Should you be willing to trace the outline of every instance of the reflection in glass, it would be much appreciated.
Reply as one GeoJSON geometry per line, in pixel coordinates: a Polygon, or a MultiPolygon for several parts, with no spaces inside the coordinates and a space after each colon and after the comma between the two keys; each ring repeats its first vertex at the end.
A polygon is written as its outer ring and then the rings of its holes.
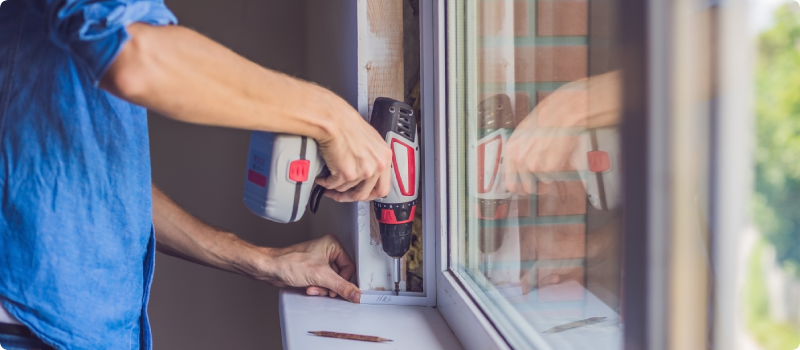
{"type": "Polygon", "coordinates": [[[451,264],[484,309],[514,347],[548,346],[558,349],[621,349],[621,235],[620,136],[618,131],[621,88],[620,74],[614,63],[612,29],[589,31],[589,17],[611,21],[608,8],[591,15],[589,1],[471,1],[454,2],[459,21],[457,39],[458,83],[456,91],[459,106],[455,144],[462,145],[453,152],[465,170],[457,197],[460,226],[451,264]],[[589,55],[590,49],[602,46],[603,54],[589,55]]]}
{"type": "Polygon", "coordinates": [[[508,219],[511,202],[511,193],[506,189],[502,164],[503,156],[508,139],[515,125],[511,102],[508,96],[504,94],[498,94],[481,102],[478,107],[478,138],[475,157],[476,161],[476,182],[473,188],[477,200],[478,234],[478,246],[483,258],[482,270],[487,279],[491,281],[494,268],[493,263],[493,256],[501,246],[505,236],[505,228],[497,222],[508,219]]]}

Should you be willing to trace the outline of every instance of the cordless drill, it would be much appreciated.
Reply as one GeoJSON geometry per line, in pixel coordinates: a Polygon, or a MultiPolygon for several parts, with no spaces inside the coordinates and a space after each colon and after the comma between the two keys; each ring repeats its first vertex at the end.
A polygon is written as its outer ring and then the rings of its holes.
{"type": "Polygon", "coordinates": [[[408,252],[411,243],[413,220],[415,213],[419,189],[419,134],[417,128],[418,122],[412,108],[407,104],[387,98],[377,98],[374,103],[370,123],[384,139],[392,150],[391,175],[391,189],[387,196],[373,201],[373,207],[379,226],[383,251],[392,258],[392,275],[395,286],[395,294],[399,294],[399,283],[401,279],[401,258],[408,252]]]}
{"type": "Polygon", "coordinates": [[[477,182],[473,193],[477,199],[477,214],[479,226],[479,249],[484,255],[484,274],[490,281],[493,261],[492,256],[500,247],[505,236],[505,229],[496,223],[507,218],[509,211],[511,199],[511,193],[507,191],[504,182],[503,164],[506,144],[515,126],[515,121],[510,99],[506,94],[498,94],[481,101],[478,107],[478,140],[476,150],[476,166],[477,182]]]}
{"type": "MultiPolygon", "coordinates": [[[[247,168],[245,176],[244,201],[247,207],[258,216],[281,223],[295,222],[303,216],[307,204],[314,213],[325,190],[320,186],[314,186],[314,179],[318,176],[324,176],[327,169],[314,139],[303,136],[253,131],[251,135],[247,168]]],[[[419,137],[417,129],[417,119],[411,106],[388,98],[377,98],[374,103],[370,123],[388,144],[393,153],[391,165],[391,189],[387,196],[373,201],[374,211],[379,224],[383,250],[393,259],[392,274],[397,295],[401,278],[400,260],[410,249],[412,228],[419,188],[419,137]]]]}

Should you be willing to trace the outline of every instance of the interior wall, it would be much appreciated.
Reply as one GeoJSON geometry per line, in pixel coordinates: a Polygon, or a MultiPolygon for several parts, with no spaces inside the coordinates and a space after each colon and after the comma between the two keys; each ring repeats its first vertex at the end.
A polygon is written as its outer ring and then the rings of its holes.
{"type": "MultiPolygon", "coordinates": [[[[336,93],[356,109],[358,104],[358,60],[357,5],[356,0],[307,0],[306,9],[306,59],[307,79],[327,88],[336,93]]],[[[340,203],[324,198],[319,210],[310,224],[312,235],[316,237],[330,233],[337,235],[350,256],[355,258],[355,247],[354,236],[357,232],[357,207],[355,203],[340,203]]]]}
{"type": "MultiPolygon", "coordinates": [[[[282,344],[278,311],[278,288],[240,276],[207,268],[158,253],[149,310],[156,349],[267,349],[280,348],[282,344]]],[[[149,116],[153,182],[190,212],[212,225],[226,229],[255,244],[269,246],[286,246],[309,238],[309,215],[297,223],[286,225],[276,224],[255,216],[243,204],[242,195],[249,137],[249,131],[197,126],[172,121],[152,113],[149,116]]],[[[306,78],[306,18],[305,1],[256,0],[229,0],[224,2],[207,0],[165,0],[183,25],[195,29],[260,65],[302,78],[306,78]]]]}

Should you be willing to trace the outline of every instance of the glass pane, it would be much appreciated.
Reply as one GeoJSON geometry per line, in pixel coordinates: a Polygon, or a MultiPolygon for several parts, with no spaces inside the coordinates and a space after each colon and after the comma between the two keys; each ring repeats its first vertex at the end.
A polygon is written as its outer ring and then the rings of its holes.
{"type": "Polygon", "coordinates": [[[620,305],[621,291],[621,208],[619,119],[622,87],[614,50],[614,4],[612,0],[501,0],[483,1],[471,0],[451,2],[451,19],[456,23],[451,40],[451,68],[450,171],[456,184],[451,192],[452,224],[450,267],[514,347],[621,349],[620,305]]]}

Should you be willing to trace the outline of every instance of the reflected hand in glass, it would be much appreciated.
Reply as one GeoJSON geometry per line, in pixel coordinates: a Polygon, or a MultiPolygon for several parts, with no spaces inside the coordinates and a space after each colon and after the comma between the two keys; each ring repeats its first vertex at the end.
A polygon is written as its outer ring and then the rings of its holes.
{"type": "MultiPolygon", "coordinates": [[[[545,97],[520,123],[509,138],[506,145],[503,164],[504,181],[507,191],[519,195],[538,195],[538,212],[553,215],[584,214],[586,209],[570,207],[574,198],[588,196],[588,202],[598,210],[612,210],[620,203],[618,171],[612,173],[612,163],[616,163],[619,153],[618,136],[614,126],[619,122],[621,81],[618,70],[608,73],[568,83],[545,97]],[[563,176],[576,172],[580,175],[580,183],[575,179],[564,182],[563,176]],[[605,159],[598,159],[597,154],[605,155],[605,159]]],[[[533,290],[550,285],[565,285],[573,281],[583,286],[587,276],[584,268],[552,261],[548,267],[530,268],[522,273],[519,284],[524,295],[533,290]]],[[[542,240],[542,232],[535,235],[540,242],[519,242],[534,246],[534,259],[538,260],[554,251],[565,252],[570,251],[585,252],[587,242],[583,240],[560,239],[556,241],[542,240]]],[[[606,251],[611,252],[616,251],[616,247],[597,247],[592,245],[587,255],[597,256],[606,251]]]]}
{"type": "Polygon", "coordinates": [[[549,173],[587,169],[586,140],[579,136],[586,130],[613,126],[617,124],[619,119],[621,82],[619,71],[615,71],[568,83],[545,97],[530,114],[521,121],[509,139],[506,147],[504,166],[505,185],[508,191],[518,194],[537,194],[536,180],[543,181],[551,180],[549,173]]]}

